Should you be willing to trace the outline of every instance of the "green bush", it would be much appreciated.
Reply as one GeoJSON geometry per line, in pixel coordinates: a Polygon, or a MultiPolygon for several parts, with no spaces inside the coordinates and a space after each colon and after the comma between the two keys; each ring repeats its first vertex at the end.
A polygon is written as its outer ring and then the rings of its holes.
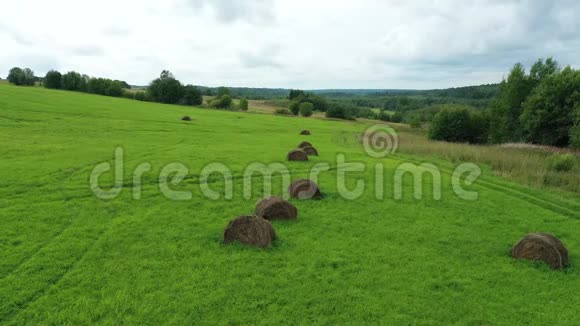
{"type": "Polygon", "coordinates": [[[398,112],[395,112],[391,117],[391,122],[400,123],[403,121],[403,117],[402,113],[398,112]]]}
{"type": "Polygon", "coordinates": [[[276,109],[274,113],[276,114],[285,115],[290,115],[293,113],[289,111],[291,110],[289,110],[285,108],[278,108],[280,109],[276,109]]]}
{"type": "Polygon", "coordinates": [[[553,156],[550,162],[550,169],[557,172],[564,172],[572,170],[575,164],[575,157],[572,153],[568,153],[566,154],[557,154],[553,156]]]}
{"type": "Polygon", "coordinates": [[[201,91],[196,87],[192,85],[188,85],[184,87],[184,94],[182,100],[181,98],[181,103],[187,105],[200,105],[203,103],[203,99],[201,91]]]}
{"type": "Polygon", "coordinates": [[[224,95],[220,97],[221,103],[221,107],[226,108],[230,107],[230,106],[232,103],[232,99],[230,95],[224,95]]]}
{"type": "Polygon", "coordinates": [[[123,90],[122,93],[122,97],[129,99],[133,99],[135,98],[135,94],[134,93],[129,91],[123,90]]]}
{"type": "Polygon", "coordinates": [[[481,143],[486,141],[487,135],[487,121],[481,114],[474,112],[462,107],[447,107],[436,114],[432,121],[429,133],[429,138],[437,140],[452,142],[481,143]]]}
{"type": "Polygon", "coordinates": [[[209,102],[209,106],[214,108],[218,108],[225,109],[230,108],[230,107],[232,103],[232,98],[228,95],[223,95],[219,97],[214,99],[209,102]]]}
{"type": "Polygon", "coordinates": [[[340,103],[333,102],[329,104],[326,113],[326,118],[335,118],[349,120],[353,120],[357,112],[357,108],[340,103]]]}
{"type": "Polygon", "coordinates": [[[409,120],[409,124],[411,127],[412,128],[421,128],[422,122],[421,123],[421,118],[419,115],[415,114],[414,114],[410,116],[409,120]]]}
{"type": "Polygon", "coordinates": [[[147,101],[147,93],[144,91],[138,91],[134,93],[134,99],[140,101],[147,101]]]}
{"type": "Polygon", "coordinates": [[[391,117],[390,114],[386,113],[385,110],[381,109],[378,115],[378,120],[389,122],[391,121],[391,117]]]}
{"type": "Polygon", "coordinates": [[[293,101],[290,103],[289,110],[290,112],[295,115],[298,115],[300,110],[300,106],[299,102],[295,101],[293,101]]]}
{"type": "Polygon", "coordinates": [[[243,98],[241,99],[240,100],[239,105],[239,109],[243,111],[247,111],[248,109],[248,100],[244,98],[243,98]]]}
{"type": "Polygon", "coordinates": [[[300,115],[304,117],[308,117],[312,116],[313,112],[314,106],[312,103],[308,102],[302,102],[304,103],[300,104],[299,109],[300,115]]]}
{"type": "Polygon", "coordinates": [[[326,112],[329,104],[325,97],[311,93],[306,92],[298,90],[294,90],[294,93],[291,92],[290,99],[298,103],[299,105],[305,102],[309,102],[313,104],[313,111],[326,112]]]}

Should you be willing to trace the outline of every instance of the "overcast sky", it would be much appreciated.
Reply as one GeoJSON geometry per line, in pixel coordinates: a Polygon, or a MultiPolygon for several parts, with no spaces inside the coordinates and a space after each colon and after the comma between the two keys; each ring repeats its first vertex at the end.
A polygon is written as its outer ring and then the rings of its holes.
{"type": "Polygon", "coordinates": [[[513,1],[433,1],[363,0],[351,1],[329,0],[147,0],[131,1],[109,0],[89,1],[69,0],[3,0],[0,6],[0,74],[4,77],[12,66],[30,67],[41,77],[52,68],[62,72],[74,70],[94,76],[125,80],[131,84],[144,85],[166,68],[183,82],[197,85],[300,88],[310,89],[331,88],[440,88],[498,82],[515,62],[521,62],[528,65],[540,57],[553,56],[562,64],[580,67],[580,1],[551,1],[547,0],[513,1]]]}

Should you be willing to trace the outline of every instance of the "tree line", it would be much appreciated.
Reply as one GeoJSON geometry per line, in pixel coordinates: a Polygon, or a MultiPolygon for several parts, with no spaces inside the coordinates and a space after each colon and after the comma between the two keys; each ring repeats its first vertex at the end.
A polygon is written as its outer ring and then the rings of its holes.
{"type": "Polygon", "coordinates": [[[197,87],[190,85],[183,85],[168,71],[163,71],[160,76],[152,81],[146,91],[131,91],[131,87],[127,82],[114,79],[93,77],[74,71],[70,71],[63,74],[56,70],[51,70],[42,78],[36,77],[31,69],[27,68],[22,69],[18,67],[14,67],[9,72],[7,79],[10,83],[19,86],[33,86],[37,81],[43,86],[50,89],[57,89],[82,92],[117,97],[124,97],[144,101],[150,101],[164,103],[192,105],[198,105],[202,104],[203,100],[201,91],[197,87]]]}
{"type": "Polygon", "coordinates": [[[123,81],[91,77],[87,75],[72,71],[62,74],[55,70],[51,70],[46,74],[44,78],[37,77],[31,69],[27,68],[13,67],[9,72],[7,79],[10,83],[19,86],[33,86],[37,83],[49,89],[58,89],[85,92],[110,96],[123,96],[123,89],[130,89],[130,85],[123,81]]]}
{"type": "MultiPolygon", "coordinates": [[[[130,85],[124,81],[93,77],[73,71],[68,72],[63,74],[56,70],[51,70],[42,78],[36,77],[31,69],[15,67],[9,71],[7,79],[10,83],[19,86],[33,86],[37,82],[42,86],[51,89],[58,89],[72,91],[76,91],[115,97],[124,97],[139,100],[170,104],[203,105],[203,93],[200,87],[182,84],[170,71],[163,70],[158,78],[151,81],[145,90],[132,90],[130,85]]],[[[219,86],[216,90],[217,95],[207,103],[209,107],[227,109],[237,108],[241,110],[248,110],[248,100],[243,96],[235,106],[229,88],[219,86]]],[[[203,88],[205,92],[213,94],[210,88],[203,88]]]]}
{"type": "Polygon", "coordinates": [[[519,63],[514,66],[507,77],[499,85],[499,92],[493,99],[489,109],[477,111],[464,107],[444,107],[432,117],[431,126],[429,134],[431,138],[440,140],[479,143],[527,142],[537,144],[563,147],[567,146],[580,147],[580,72],[568,66],[561,68],[553,58],[537,60],[528,71],[519,63]]]}
{"type": "Polygon", "coordinates": [[[102,78],[90,77],[85,74],[81,74],[75,71],[70,71],[64,74],[62,74],[55,70],[50,70],[45,76],[43,80],[43,84],[46,88],[53,89],[58,89],[83,92],[108,96],[121,97],[124,93],[124,89],[129,89],[130,87],[125,81],[113,80],[106,78],[102,78]]]}

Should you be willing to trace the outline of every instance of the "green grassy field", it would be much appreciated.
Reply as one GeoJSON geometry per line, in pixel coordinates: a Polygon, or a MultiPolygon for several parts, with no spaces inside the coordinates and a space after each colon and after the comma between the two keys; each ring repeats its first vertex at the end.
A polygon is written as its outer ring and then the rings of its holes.
{"type": "MultiPolygon", "coordinates": [[[[471,324],[573,324],[578,322],[580,276],[573,265],[580,260],[580,203],[575,196],[561,198],[549,192],[513,184],[493,176],[490,167],[482,166],[484,176],[468,189],[479,192],[478,201],[463,201],[451,191],[449,174],[455,166],[444,161],[433,161],[443,172],[442,200],[435,200],[427,190],[422,200],[412,198],[412,180],[405,179],[403,200],[392,199],[392,188],[387,188],[384,200],[374,198],[374,164],[381,162],[386,168],[386,185],[399,164],[421,159],[399,154],[380,159],[367,156],[357,138],[369,122],[345,122],[190,108],[61,91],[0,85],[0,310],[1,324],[277,324],[471,324]],[[321,174],[319,184],[326,197],[319,201],[292,201],[300,211],[298,221],[274,221],[278,238],[270,249],[221,244],[223,229],[231,218],[252,212],[262,189],[255,186],[251,200],[242,198],[243,170],[251,162],[284,162],[287,151],[305,139],[313,143],[321,155],[308,162],[288,163],[293,179],[303,177],[314,164],[328,162],[332,169],[321,174]],[[532,230],[554,232],[569,247],[572,266],[564,271],[553,271],[542,265],[510,259],[511,245],[532,230]],[[89,187],[89,175],[96,164],[112,160],[116,145],[125,150],[124,190],[113,200],[98,200],[89,187]],[[222,162],[233,171],[234,195],[232,200],[209,200],[201,195],[199,173],[209,162],[222,162]],[[193,192],[192,200],[172,201],[161,195],[158,184],[159,171],[165,164],[179,161],[190,169],[187,178],[174,188],[193,192]],[[360,199],[346,200],[339,195],[336,181],[336,154],[343,153],[349,161],[364,163],[367,171],[348,174],[349,188],[361,177],[368,185],[360,199]],[[134,167],[147,161],[153,167],[144,177],[142,198],[134,201],[130,187],[134,167]],[[298,136],[301,129],[310,129],[313,136],[298,136]],[[190,122],[179,121],[186,114],[194,119],[190,122]]],[[[274,177],[274,194],[283,194],[280,178],[274,177]]],[[[216,190],[224,189],[224,183],[217,178],[209,185],[216,190]]]]}

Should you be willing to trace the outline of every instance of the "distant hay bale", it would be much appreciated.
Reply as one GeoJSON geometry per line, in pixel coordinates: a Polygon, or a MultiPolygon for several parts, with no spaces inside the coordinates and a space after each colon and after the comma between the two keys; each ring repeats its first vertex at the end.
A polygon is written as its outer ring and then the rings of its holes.
{"type": "Polygon", "coordinates": [[[311,135],[310,131],[308,130],[302,130],[300,134],[301,135],[311,135]]]}
{"type": "Polygon", "coordinates": [[[270,245],[273,240],[275,240],[276,236],[273,226],[270,222],[261,217],[253,215],[241,216],[231,221],[224,231],[224,243],[229,243],[237,241],[243,244],[256,246],[259,247],[266,247],[270,245]]]}
{"type": "Polygon", "coordinates": [[[322,195],[317,184],[312,181],[308,179],[300,179],[295,181],[289,186],[288,191],[292,198],[305,199],[321,199],[322,195]]]}
{"type": "Polygon", "coordinates": [[[551,234],[543,233],[532,233],[527,235],[516,243],[512,250],[512,257],[518,259],[525,259],[535,261],[542,261],[554,269],[561,269],[568,264],[568,252],[561,241],[551,234]]]}
{"type": "Polygon", "coordinates": [[[288,161],[308,161],[308,157],[306,153],[302,150],[300,149],[294,149],[288,153],[287,158],[288,161]]]}
{"type": "Polygon", "coordinates": [[[298,211],[296,207],[291,203],[279,197],[275,196],[271,196],[266,198],[265,198],[258,203],[255,210],[255,214],[262,217],[267,220],[280,219],[296,219],[298,215],[298,211]]]}
{"type": "Polygon", "coordinates": [[[318,156],[318,153],[316,149],[315,148],[311,146],[308,146],[301,149],[308,155],[306,156],[318,156]]]}
{"type": "Polygon", "coordinates": [[[298,148],[302,149],[303,148],[308,147],[312,147],[312,144],[308,142],[305,141],[301,143],[298,146],[298,148]]]}
{"type": "Polygon", "coordinates": [[[191,121],[192,119],[191,117],[186,115],[187,116],[183,116],[181,120],[184,121],[191,121]]]}

